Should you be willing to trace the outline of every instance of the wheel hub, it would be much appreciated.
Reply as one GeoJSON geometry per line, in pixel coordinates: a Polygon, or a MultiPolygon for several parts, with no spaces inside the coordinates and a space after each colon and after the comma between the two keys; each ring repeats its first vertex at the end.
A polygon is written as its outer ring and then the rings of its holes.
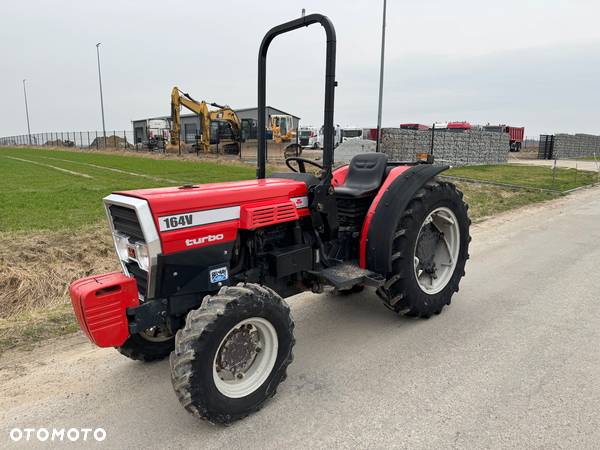
{"type": "Polygon", "coordinates": [[[223,345],[217,359],[217,369],[227,371],[234,375],[244,374],[252,364],[257,354],[260,350],[259,343],[260,338],[256,329],[250,324],[246,324],[233,331],[223,345]]]}
{"type": "Polygon", "coordinates": [[[436,278],[436,265],[434,259],[436,248],[443,237],[443,234],[431,222],[423,227],[416,249],[416,257],[420,260],[416,268],[436,278]]]}
{"type": "Polygon", "coordinates": [[[456,216],[449,207],[439,207],[429,213],[420,228],[414,252],[414,271],[416,280],[422,291],[430,295],[436,294],[445,288],[453,275],[459,257],[460,245],[460,230],[456,216]]]}
{"type": "Polygon", "coordinates": [[[148,341],[153,342],[164,342],[169,340],[173,338],[173,334],[167,329],[159,326],[154,326],[143,331],[139,333],[142,338],[148,341]]]}
{"type": "Polygon", "coordinates": [[[278,335],[273,325],[263,317],[251,317],[240,322],[231,329],[222,340],[215,355],[213,363],[213,380],[218,390],[224,395],[231,398],[240,398],[250,394],[260,387],[267,378],[275,365],[278,352],[278,335]]]}

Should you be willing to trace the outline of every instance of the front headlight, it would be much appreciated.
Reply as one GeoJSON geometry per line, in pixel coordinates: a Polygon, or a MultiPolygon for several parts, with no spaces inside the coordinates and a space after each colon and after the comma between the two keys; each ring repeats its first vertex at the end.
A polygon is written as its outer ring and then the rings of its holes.
{"type": "Polygon", "coordinates": [[[114,233],[113,235],[117,254],[120,260],[124,261],[128,261],[128,242],[129,242],[127,237],[119,233],[114,233]]]}
{"type": "Polygon", "coordinates": [[[149,252],[148,247],[145,243],[139,243],[139,242],[135,244],[136,258],[139,266],[142,270],[147,271],[149,270],[150,262],[149,252]]]}

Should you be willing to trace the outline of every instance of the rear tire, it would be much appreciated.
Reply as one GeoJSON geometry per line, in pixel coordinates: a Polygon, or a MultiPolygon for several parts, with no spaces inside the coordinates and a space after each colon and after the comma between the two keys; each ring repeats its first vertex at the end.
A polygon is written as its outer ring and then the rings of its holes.
{"type": "Polygon", "coordinates": [[[421,188],[409,203],[398,223],[393,244],[392,271],[383,287],[376,291],[387,307],[399,313],[415,317],[428,318],[434,314],[439,314],[445,306],[450,304],[453,294],[459,290],[459,283],[465,272],[465,263],[469,259],[468,246],[470,241],[469,230],[471,222],[468,216],[468,206],[463,200],[463,194],[453,184],[436,180],[429,182],[421,188]]]}
{"type": "Polygon", "coordinates": [[[266,401],[275,395],[277,387],[286,377],[286,369],[293,359],[292,348],[295,342],[293,334],[294,325],[288,306],[282,298],[271,289],[255,284],[240,284],[235,287],[223,287],[216,296],[207,296],[199,309],[191,311],[187,317],[185,327],[177,332],[175,349],[170,358],[172,384],[179,399],[186,410],[198,417],[213,423],[229,424],[259,410],[266,401]]]}

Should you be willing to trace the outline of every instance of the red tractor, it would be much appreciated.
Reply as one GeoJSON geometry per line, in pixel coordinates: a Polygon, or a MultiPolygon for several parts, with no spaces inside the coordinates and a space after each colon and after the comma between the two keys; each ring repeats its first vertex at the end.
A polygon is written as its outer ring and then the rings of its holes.
{"type": "Polygon", "coordinates": [[[440,313],[458,290],[468,256],[470,222],[462,195],[452,184],[434,178],[448,166],[390,161],[384,153],[357,154],[348,165],[333,169],[334,141],[335,29],[327,17],[315,13],[272,28],[260,45],[258,80],[258,130],[265,130],[266,55],[271,41],[278,35],[316,23],[323,25],[327,36],[323,164],[300,157],[286,158],[291,172],[266,174],[266,135],[260,132],[256,180],[117,192],[103,199],[122,272],[93,276],[71,283],[70,294],[80,326],[95,345],[114,348],[131,359],[149,361],[170,357],[172,383],[179,400],[188,411],[211,422],[228,424],[259,409],[275,392],[292,360],[294,324],[285,298],[305,291],[322,292],[327,285],[339,292],[357,292],[366,286],[374,288],[386,307],[398,313],[424,318],[440,313]],[[319,168],[318,177],[306,170],[307,164],[319,168]]]}

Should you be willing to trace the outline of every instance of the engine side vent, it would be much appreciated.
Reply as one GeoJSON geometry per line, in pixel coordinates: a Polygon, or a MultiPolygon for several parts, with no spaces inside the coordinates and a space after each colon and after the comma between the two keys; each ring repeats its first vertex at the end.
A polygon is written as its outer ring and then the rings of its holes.
{"type": "Polygon", "coordinates": [[[145,241],[143,233],[135,210],[117,205],[110,205],[109,210],[113,222],[113,226],[115,230],[133,238],[139,241],[145,241]]]}
{"type": "Polygon", "coordinates": [[[245,229],[252,229],[290,221],[298,220],[297,208],[290,202],[273,205],[256,207],[250,207],[242,208],[240,219],[240,228],[245,229]]]}

